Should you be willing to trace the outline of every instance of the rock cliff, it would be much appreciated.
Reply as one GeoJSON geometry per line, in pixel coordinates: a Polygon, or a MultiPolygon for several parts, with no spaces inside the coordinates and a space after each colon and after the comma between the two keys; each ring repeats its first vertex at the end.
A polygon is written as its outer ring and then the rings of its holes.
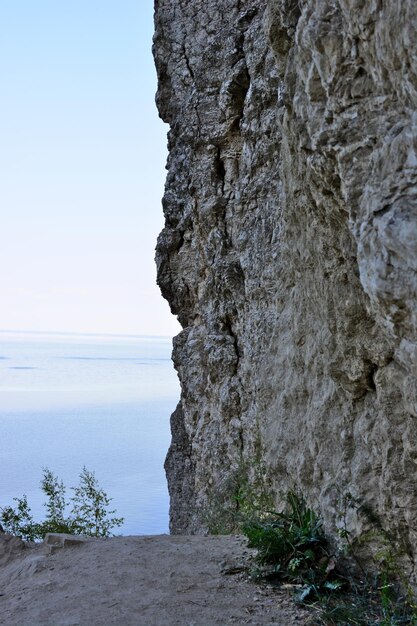
{"type": "MultiPolygon", "coordinates": [[[[171,499],[171,530],[175,533],[204,531],[204,510],[214,493],[243,468],[253,480],[254,466],[261,463],[275,496],[296,485],[325,520],[327,530],[334,533],[338,520],[341,494],[349,492],[369,506],[387,529],[399,538],[412,563],[416,558],[417,534],[417,112],[417,3],[407,0],[156,0],[154,52],[159,81],[157,103],[161,117],[170,124],[168,170],[164,200],[165,226],[157,244],[158,283],[184,329],[174,341],[173,359],[181,381],[181,401],[172,418],[173,439],[166,463],[171,499]]],[[[359,534],[365,523],[353,515],[349,522],[359,534]]]]}

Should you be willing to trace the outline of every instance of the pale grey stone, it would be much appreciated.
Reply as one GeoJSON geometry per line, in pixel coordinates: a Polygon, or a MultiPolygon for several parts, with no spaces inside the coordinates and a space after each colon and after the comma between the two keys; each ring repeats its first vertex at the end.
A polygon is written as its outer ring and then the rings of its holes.
{"type": "MultiPolygon", "coordinates": [[[[325,519],[327,531],[335,533],[341,494],[350,492],[368,504],[379,517],[383,526],[397,536],[412,561],[416,559],[417,451],[417,2],[408,0],[156,0],[154,52],[159,81],[157,102],[162,118],[170,124],[168,171],[164,200],[165,224],[157,245],[158,283],[184,329],[174,343],[174,361],[182,384],[181,405],[175,421],[180,432],[167,465],[170,490],[176,494],[171,504],[172,531],[204,532],[203,510],[212,493],[240,467],[253,468],[256,459],[263,463],[276,496],[296,485],[325,519]]],[[[353,532],[363,532],[363,524],[352,514],[353,532]]]]}
{"type": "Polygon", "coordinates": [[[87,536],[79,535],[74,535],[63,533],[47,533],[43,541],[44,545],[48,546],[51,552],[61,548],[74,547],[81,546],[87,542],[92,540],[92,538],[87,536]]]}

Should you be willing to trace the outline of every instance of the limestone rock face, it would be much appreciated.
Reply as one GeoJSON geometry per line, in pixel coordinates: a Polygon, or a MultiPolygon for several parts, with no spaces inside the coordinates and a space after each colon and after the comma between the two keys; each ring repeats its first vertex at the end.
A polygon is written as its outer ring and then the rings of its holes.
{"type": "Polygon", "coordinates": [[[296,485],[324,518],[328,532],[336,530],[340,493],[349,492],[371,506],[385,528],[397,535],[414,560],[417,540],[417,176],[417,2],[407,0],[156,0],[154,53],[159,79],[157,102],[161,117],[170,124],[168,174],[163,203],[166,223],[157,245],[158,283],[184,329],[174,342],[174,360],[182,385],[181,403],[173,420],[174,450],[170,451],[167,466],[171,494],[171,531],[204,532],[203,510],[215,490],[243,466],[250,475],[256,462],[262,464],[275,494],[296,485]]]}

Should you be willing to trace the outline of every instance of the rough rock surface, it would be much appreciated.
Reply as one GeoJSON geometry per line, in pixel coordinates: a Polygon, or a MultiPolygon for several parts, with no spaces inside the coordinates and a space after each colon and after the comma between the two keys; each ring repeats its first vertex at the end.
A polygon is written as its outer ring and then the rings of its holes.
{"type": "Polygon", "coordinates": [[[20,538],[4,533],[0,525],[0,567],[6,566],[16,555],[20,555],[25,548],[25,544],[20,538]]]}
{"type": "MultiPolygon", "coordinates": [[[[159,79],[157,102],[161,117],[170,124],[167,186],[163,202],[166,223],[157,245],[158,283],[184,329],[174,342],[174,360],[182,386],[181,402],[173,421],[173,443],[167,464],[171,495],[171,527],[174,532],[204,532],[204,511],[214,492],[244,468],[250,478],[256,463],[265,466],[269,483],[277,495],[295,484],[324,518],[328,532],[335,531],[341,494],[350,492],[368,504],[386,528],[398,536],[411,561],[416,561],[417,450],[417,2],[407,0],[156,0],[154,53],[159,79]]],[[[360,534],[362,522],[353,516],[349,521],[360,534]]]]}

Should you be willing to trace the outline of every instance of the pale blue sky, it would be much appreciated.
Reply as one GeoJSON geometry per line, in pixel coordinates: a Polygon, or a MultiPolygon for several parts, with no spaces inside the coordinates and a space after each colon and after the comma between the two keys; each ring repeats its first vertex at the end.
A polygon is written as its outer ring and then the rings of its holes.
{"type": "Polygon", "coordinates": [[[156,80],[151,53],[153,0],[0,0],[0,75],[2,96],[0,103],[0,329],[168,335],[178,332],[179,327],[155,284],[154,249],[157,235],[163,224],[161,202],[165,172],[167,128],[158,118],[154,103],[156,80]]]}

